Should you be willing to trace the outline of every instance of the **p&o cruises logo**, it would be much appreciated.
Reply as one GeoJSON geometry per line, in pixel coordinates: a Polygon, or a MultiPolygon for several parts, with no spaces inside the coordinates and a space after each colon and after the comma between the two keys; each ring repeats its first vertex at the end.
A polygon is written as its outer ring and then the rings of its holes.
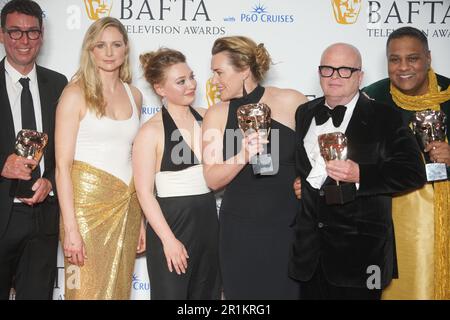
{"type": "MultiPolygon", "coordinates": [[[[294,15],[290,14],[286,14],[274,13],[273,11],[269,11],[267,7],[260,3],[253,6],[252,11],[248,12],[241,13],[239,19],[240,22],[251,23],[258,23],[256,22],[265,23],[293,23],[295,19],[294,20],[294,15]]],[[[226,21],[235,21],[235,19],[231,18],[225,18],[226,21]]]]}
{"type": "Polygon", "coordinates": [[[93,20],[97,20],[104,17],[109,16],[113,5],[113,1],[111,0],[107,1],[103,0],[84,0],[85,7],[87,15],[88,15],[89,19],[93,20]]]}
{"type": "Polygon", "coordinates": [[[132,286],[134,290],[141,291],[149,291],[150,289],[150,283],[148,282],[141,281],[135,273],[134,272],[132,279],[132,286]]]}
{"type": "Polygon", "coordinates": [[[350,24],[354,24],[357,20],[360,12],[362,0],[331,0],[333,9],[334,16],[337,23],[346,25],[350,24]]]}

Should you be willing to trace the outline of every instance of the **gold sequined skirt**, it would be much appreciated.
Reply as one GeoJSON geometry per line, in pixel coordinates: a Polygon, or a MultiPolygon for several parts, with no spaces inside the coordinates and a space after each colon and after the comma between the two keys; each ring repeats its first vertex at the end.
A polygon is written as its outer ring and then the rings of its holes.
{"type": "MultiPolygon", "coordinates": [[[[81,161],[74,161],[71,174],[73,186],[75,214],[86,249],[87,258],[83,267],[78,267],[65,260],[65,300],[81,299],[129,299],[139,233],[141,215],[141,211],[133,183],[129,186],[115,176],[81,161]]],[[[61,236],[63,241],[64,234],[63,224],[61,223],[61,236]]]]}

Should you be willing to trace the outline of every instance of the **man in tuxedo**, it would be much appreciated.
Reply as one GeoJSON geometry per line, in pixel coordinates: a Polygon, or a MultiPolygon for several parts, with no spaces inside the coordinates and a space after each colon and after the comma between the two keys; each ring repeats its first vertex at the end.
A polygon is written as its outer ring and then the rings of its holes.
{"type": "Polygon", "coordinates": [[[54,174],[55,165],[54,150],[54,123],[57,101],[68,80],[63,75],[36,65],[36,59],[43,41],[42,10],[36,2],[29,0],[13,0],[5,4],[1,12],[1,24],[0,41],[4,46],[6,57],[0,63],[0,240],[0,299],[8,299],[10,288],[14,285],[16,292],[16,299],[51,299],[55,278],[59,223],[59,210],[56,197],[54,174]],[[48,144],[43,157],[39,164],[34,160],[15,155],[15,137],[21,129],[32,129],[48,134],[48,144]],[[20,181],[27,181],[35,177],[36,181],[32,185],[33,196],[26,198],[15,196],[15,189],[11,186],[20,181]],[[32,171],[31,166],[37,167],[32,171]]]}
{"type": "Polygon", "coordinates": [[[296,112],[296,136],[297,140],[296,167],[301,180],[301,207],[296,220],[296,237],[292,248],[289,269],[290,276],[302,282],[301,292],[304,299],[380,299],[382,291],[396,274],[396,261],[394,235],[391,212],[392,194],[416,188],[425,183],[425,174],[418,146],[410,129],[403,125],[400,113],[392,108],[369,99],[358,90],[363,78],[361,55],[358,50],[349,44],[338,43],[330,46],[323,52],[319,68],[320,84],[325,96],[303,104],[296,112]],[[333,160],[326,162],[321,156],[318,141],[318,135],[333,132],[345,133],[348,143],[347,160],[333,160]],[[339,201],[326,201],[332,186],[336,186],[338,180],[344,195],[339,201]]]}

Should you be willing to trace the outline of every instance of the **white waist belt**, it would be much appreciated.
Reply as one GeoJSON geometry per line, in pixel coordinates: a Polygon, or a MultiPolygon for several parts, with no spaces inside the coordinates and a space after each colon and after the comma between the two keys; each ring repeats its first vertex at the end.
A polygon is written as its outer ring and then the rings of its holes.
{"type": "Polygon", "coordinates": [[[204,194],[210,192],[203,175],[203,165],[196,165],[180,171],[166,171],[158,172],[155,177],[155,182],[157,194],[160,197],[169,197],[184,196],[204,194]]]}

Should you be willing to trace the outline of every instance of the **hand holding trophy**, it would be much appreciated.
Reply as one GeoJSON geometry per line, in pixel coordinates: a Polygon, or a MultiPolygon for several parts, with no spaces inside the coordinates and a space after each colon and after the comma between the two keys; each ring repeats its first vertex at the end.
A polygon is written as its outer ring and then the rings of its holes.
{"type": "MultiPolygon", "coordinates": [[[[237,111],[237,117],[239,126],[246,136],[254,132],[260,133],[264,138],[268,139],[270,133],[271,115],[271,110],[265,103],[254,103],[240,106],[237,111]]],[[[275,174],[271,155],[264,152],[255,156],[250,159],[253,168],[254,174],[267,175],[271,175],[275,174]]]]}
{"type": "MultiPolygon", "coordinates": [[[[347,139],[344,133],[338,132],[334,132],[332,133],[322,134],[318,136],[318,141],[321,155],[325,161],[336,160],[347,160],[347,139]]],[[[338,180],[336,185],[328,185],[324,186],[325,198],[327,204],[343,204],[355,199],[355,189],[354,184],[340,184],[338,180]]]]}
{"type": "MultiPolygon", "coordinates": [[[[36,160],[38,164],[42,157],[44,150],[48,142],[48,135],[34,130],[23,129],[18,133],[15,144],[15,154],[22,157],[36,160]]],[[[10,195],[17,198],[31,198],[34,194],[32,187],[38,178],[35,173],[30,180],[14,180],[11,186],[10,195]]],[[[37,166],[30,168],[35,172],[37,166]]]]}
{"type": "MultiPolygon", "coordinates": [[[[412,123],[414,132],[418,141],[420,147],[424,150],[430,142],[437,141],[445,141],[446,135],[446,116],[444,112],[431,110],[427,110],[416,112],[415,117],[412,123]]],[[[446,163],[426,163],[426,170],[427,180],[430,181],[446,180],[447,176],[446,163]]]]}

